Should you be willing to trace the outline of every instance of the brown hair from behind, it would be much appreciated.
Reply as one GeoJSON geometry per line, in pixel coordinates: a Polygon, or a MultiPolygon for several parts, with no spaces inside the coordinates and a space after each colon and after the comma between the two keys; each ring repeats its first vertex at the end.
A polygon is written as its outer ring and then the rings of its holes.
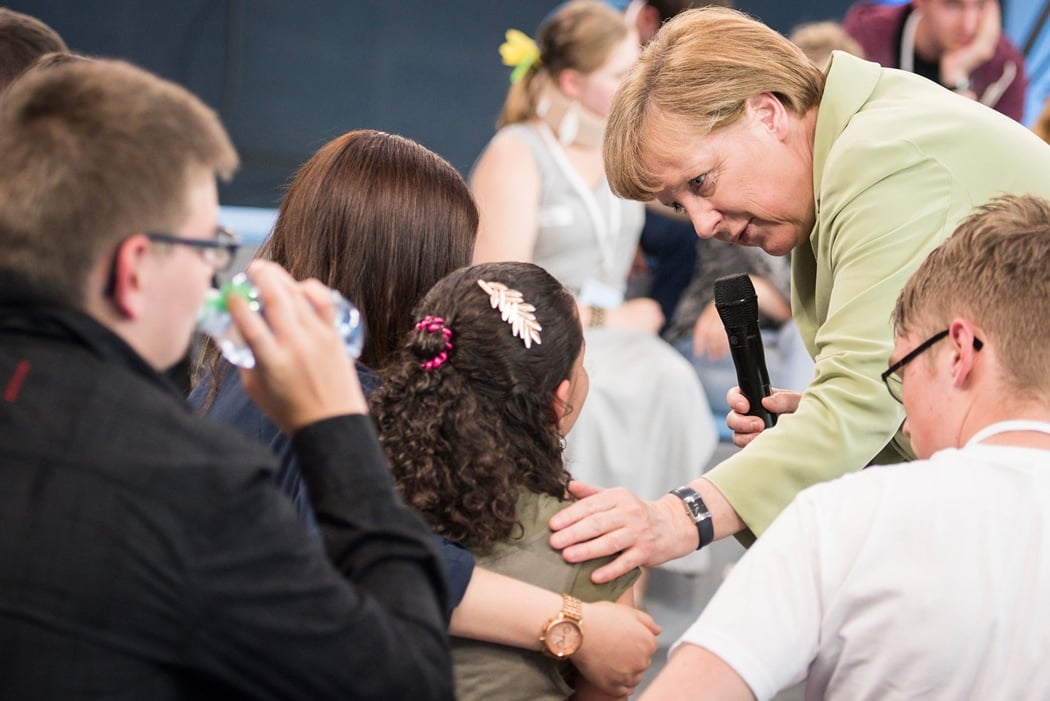
{"type": "Polygon", "coordinates": [[[650,201],[661,186],[647,163],[646,144],[654,138],[654,116],[673,121],[701,136],[735,122],[744,112],[746,99],[764,93],[773,93],[789,110],[799,115],[818,105],[824,89],[824,75],[796,46],[774,30],[740,12],[726,8],[710,7],[685,11],[667,22],[648,46],[617,92],[605,131],[603,153],[607,176],[612,190],[623,198],[650,201]]]}
{"type": "MultiPolygon", "coordinates": [[[[366,321],[366,339],[360,361],[372,369],[381,370],[412,322],[412,310],[425,293],[447,273],[470,263],[478,227],[478,210],[468,187],[459,172],[442,157],[408,138],[373,130],[354,130],[327,142],[300,167],[284,194],[273,231],[256,255],[280,263],[297,280],[313,277],[341,293],[362,310],[366,321]]],[[[221,379],[219,351],[208,342],[198,367],[211,370],[211,385],[204,406],[211,406],[221,379]]]]}
{"type": "Polygon", "coordinates": [[[68,48],[63,39],[49,26],[37,18],[5,8],[0,8],[0,91],[2,91],[38,59],[42,55],[52,52],[67,52],[68,48]]]}
{"type": "Polygon", "coordinates": [[[537,115],[537,105],[544,85],[551,81],[556,82],[562,71],[570,69],[586,74],[598,69],[606,60],[611,52],[627,35],[628,29],[621,14],[599,0],[571,0],[558,9],[540,28],[536,37],[540,58],[519,81],[511,85],[497,124],[497,128],[534,119],[537,115]]]}
{"type": "Polygon", "coordinates": [[[419,328],[406,337],[394,361],[388,367],[369,405],[397,485],[405,500],[422,514],[436,533],[473,547],[483,548],[510,536],[516,524],[516,498],[523,489],[563,499],[569,478],[562,460],[562,444],[554,405],[557,386],[569,377],[584,342],[573,296],[544,269],[528,262],[484,263],[455,271],[436,284],[416,308],[415,317],[439,316],[452,337],[419,328]],[[526,347],[477,282],[500,282],[521,293],[526,304],[534,305],[542,342],[526,347]],[[445,348],[446,339],[451,345],[445,361],[433,370],[421,366],[445,348]]]}
{"type": "Polygon", "coordinates": [[[985,344],[994,347],[999,359],[1007,389],[1020,398],[1050,398],[1050,323],[1050,274],[1050,201],[1031,195],[1005,195],[988,202],[960,223],[953,234],[927,257],[903,288],[893,314],[894,329],[897,336],[931,334],[946,328],[953,317],[964,316],[983,329],[985,344]]]}
{"type": "Polygon", "coordinates": [[[368,336],[360,361],[373,369],[381,370],[402,335],[410,329],[414,304],[446,273],[470,263],[478,228],[478,210],[466,183],[455,168],[436,153],[405,137],[372,130],[355,130],[334,139],[317,151],[299,170],[283,197],[273,232],[257,255],[280,263],[297,279],[316,277],[360,306],[366,317],[368,336]]]}
{"type": "Polygon", "coordinates": [[[119,242],[133,233],[176,230],[187,217],[187,187],[205,171],[227,178],[237,168],[237,155],[216,114],[184,88],[124,62],[108,60],[75,61],[30,73],[10,86],[0,101],[0,221],[0,275],[40,297],[66,306],[82,307],[88,274],[102,256],[108,256],[119,242]]]}

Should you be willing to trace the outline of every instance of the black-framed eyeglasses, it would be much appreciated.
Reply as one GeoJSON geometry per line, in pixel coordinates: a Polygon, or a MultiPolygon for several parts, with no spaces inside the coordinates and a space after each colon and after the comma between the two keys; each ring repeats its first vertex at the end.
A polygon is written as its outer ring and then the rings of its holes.
{"type": "MultiPolygon", "coordinates": [[[[935,334],[920,344],[881,374],[881,378],[891,396],[897,401],[902,403],[902,379],[899,371],[937,342],[948,336],[950,330],[946,329],[935,334]]],[[[973,343],[974,351],[981,351],[984,342],[975,337],[973,343]]]]}
{"type": "Polygon", "coordinates": [[[180,237],[164,233],[148,233],[144,235],[153,242],[168,244],[188,246],[196,249],[204,261],[213,267],[216,272],[221,272],[229,269],[232,264],[241,244],[240,239],[232,231],[220,226],[216,230],[214,239],[195,239],[180,237]]]}

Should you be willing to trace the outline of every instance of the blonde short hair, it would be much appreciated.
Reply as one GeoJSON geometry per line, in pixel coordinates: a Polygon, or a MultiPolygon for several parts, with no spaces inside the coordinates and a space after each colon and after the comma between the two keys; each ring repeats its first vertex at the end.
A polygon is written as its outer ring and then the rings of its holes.
{"type": "Polygon", "coordinates": [[[650,200],[661,187],[645,160],[645,144],[654,137],[653,115],[657,112],[701,136],[735,121],[744,113],[745,101],[752,96],[772,92],[790,111],[801,115],[819,103],[824,87],[824,75],[795,45],[774,30],[740,12],[725,8],[710,7],[686,11],[665,23],[617,92],[605,132],[603,151],[609,183],[616,194],[630,199],[650,200]]]}
{"type": "Polygon", "coordinates": [[[983,329],[985,343],[995,348],[1007,388],[1021,397],[1050,397],[1050,323],[1050,274],[1050,202],[1034,195],[1004,195],[985,204],[960,223],[953,234],[927,257],[903,288],[893,313],[893,324],[897,336],[932,334],[945,328],[954,316],[964,316],[983,329]]]}
{"type": "Polygon", "coordinates": [[[216,114],[184,88],[122,61],[81,60],[29,72],[9,87],[0,101],[0,253],[0,276],[17,282],[36,295],[69,306],[80,307],[89,271],[124,238],[138,232],[170,231],[181,225],[188,213],[187,192],[191,179],[209,171],[227,178],[235,169],[239,159],[216,114]]]}

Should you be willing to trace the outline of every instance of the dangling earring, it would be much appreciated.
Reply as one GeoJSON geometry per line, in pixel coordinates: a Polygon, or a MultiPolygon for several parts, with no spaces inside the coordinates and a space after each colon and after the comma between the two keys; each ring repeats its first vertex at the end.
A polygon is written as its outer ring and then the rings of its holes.
{"type": "Polygon", "coordinates": [[[558,139],[562,146],[566,147],[572,144],[576,139],[578,133],[580,121],[579,118],[579,101],[573,100],[570,104],[558,127],[558,139]]]}
{"type": "Polygon", "coordinates": [[[536,105],[536,113],[538,117],[543,118],[548,114],[551,106],[551,101],[547,95],[542,95],[536,105]]]}

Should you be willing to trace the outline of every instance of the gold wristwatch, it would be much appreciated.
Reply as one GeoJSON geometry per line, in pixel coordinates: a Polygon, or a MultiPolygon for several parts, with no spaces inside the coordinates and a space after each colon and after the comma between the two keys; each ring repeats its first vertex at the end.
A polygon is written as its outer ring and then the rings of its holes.
{"type": "Polygon", "coordinates": [[[580,600],[563,592],[563,606],[558,615],[548,621],[540,638],[542,645],[541,650],[546,654],[558,659],[563,659],[567,658],[576,652],[582,643],[582,605],[580,600]]]}

